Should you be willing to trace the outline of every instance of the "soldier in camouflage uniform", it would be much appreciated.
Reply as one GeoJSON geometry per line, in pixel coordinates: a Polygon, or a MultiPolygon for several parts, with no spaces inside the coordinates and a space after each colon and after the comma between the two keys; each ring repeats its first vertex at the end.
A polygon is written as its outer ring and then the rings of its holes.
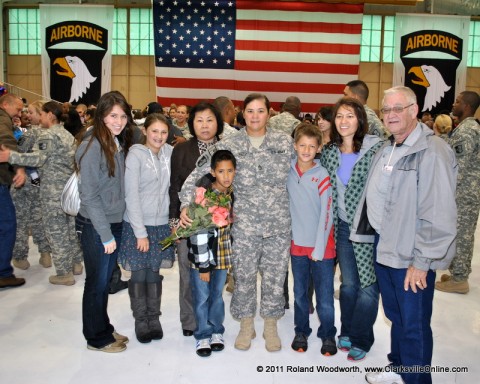
{"type": "Polygon", "coordinates": [[[384,125],[378,117],[376,113],[371,108],[366,105],[368,99],[369,93],[368,87],[364,81],[358,80],[354,80],[347,83],[344,90],[344,96],[354,98],[360,101],[364,107],[367,117],[369,127],[368,134],[372,135],[376,135],[382,139],[387,138],[389,134],[387,130],[384,125]]]}
{"type": "MultiPolygon", "coordinates": [[[[27,258],[29,252],[28,233],[30,229],[34,241],[41,256],[39,262],[45,268],[51,267],[52,263],[50,254],[51,249],[45,234],[42,218],[40,200],[40,179],[36,168],[27,168],[27,181],[21,189],[11,188],[12,199],[15,206],[17,218],[17,225],[16,240],[13,252],[12,264],[16,267],[22,269],[28,269],[30,265],[27,258]]],[[[31,152],[36,141],[41,131],[39,123],[41,108],[44,102],[36,101],[29,105],[28,109],[28,113],[31,124],[30,128],[25,131],[18,142],[18,149],[20,153],[31,152]]]]}
{"type": "Polygon", "coordinates": [[[457,243],[456,254],[449,267],[451,275],[443,274],[440,281],[436,283],[435,289],[446,292],[466,294],[469,290],[468,278],[471,271],[471,264],[474,246],[474,237],[480,209],[480,196],[478,192],[480,188],[480,125],[474,117],[476,111],[480,104],[480,96],[475,92],[467,91],[459,94],[453,105],[452,114],[458,118],[459,124],[451,133],[450,137],[442,135],[455,152],[458,164],[458,173],[456,195],[456,200],[458,213],[457,226],[457,243]]]}
{"type": "Polygon", "coordinates": [[[33,148],[33,153],[20,153],[8,150],[0,151],[0,162],[7,161],[11,164],[38,167],[41,181],[40,196],[44,228],[53,253],[53,260],[57,275],[50,276],[49,280],[52,284],[71,285],[75,283],[73,272],[80,274],[84,268],[81,264],[82,256],[75,230],[74,218],[64,213],[60,206],[60,197],[65,184],[73,172],[75,144],[73,136],[60,125],[62,114],[60,105],[54,102],[48,102],[42,106],[41,119],[42,130],[33,148]]]}
{"type": "MultiPolygon", "coordinates": [[[[234,182],[235,203],[234,208],[234,223],[232,231],[234,258],[233,265],[235,284],[231,305],[231,314],[241,321],[240,332],[235,342],[235,348],[243,350],[249,349],[252,340],[255,336],[254,321],[257,304],[257,271],[262,275],[261,290],[260,314],[265,320],[264,336],[267,351],[276,351],[281,349],[281,342],[277,332],[277,320],[284,315],[283,285],[289,257],[291,223],[286,185],[293,148],[291,137],[285,134],[271,130],[266,127],[270,105],[267,98],[260,94],[251,94],[244,100],[244,115],[247,126],[236,134],[222,140],[215,145],[216,149],[226,149],[231,151],[237,160],[237,173],[234,182]]],[[[180,193],[183,208],[189,203],[194,190],[195,180],[207,172],[210,163],[207,155],[210,149],[198,159],[197,167],[185,182],[180,193]]],[[[181,215],[181,222],[185,225],[191,222],[184,208],[181,215]]]]}
{"type": "Polygon", "coordinates": [[[291,136],[295,129],[301,122],[299,119],[299,117],[301,110],[301,103],[298,97],[293,96],[289,96],[286,100],[282,107],[282,112],[279,114],[270,118],[268,122],[268,127],[274,130],[278,131],[283,132],[291,136]]]}

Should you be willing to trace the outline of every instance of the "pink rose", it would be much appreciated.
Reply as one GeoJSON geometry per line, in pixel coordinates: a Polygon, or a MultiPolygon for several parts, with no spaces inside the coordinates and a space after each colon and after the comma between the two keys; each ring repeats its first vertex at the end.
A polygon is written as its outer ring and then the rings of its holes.
{"type": "Polygon", "coordinates": [[[215,211],[214,213],[221,216],[222,217],[226,220],[228,218],[229,214],[229,210],[227,208],[223,207],[218,207],[215,211]]]}
{"type": "Polygon", "coordinates": [[[204,197],[206,190],[206,189],[202,187],[198,187],[196,190],[195,201],[195,203],[200,205],[205,206],[205,202],[203,205],[202,202],[203,202],[205,198],[204,197]]]}
{"type": "Polygon", "coordinates": [[[212,216],[212,221],[219,227],[223,227],[228,225],[229,224],[228,222],[223,215],[217,212],[214,212],[212,216]]]}
{"type": "Polygon", "coordinates": [[[212,214],[219,208],[217,205],[214,205],[208,208],[208,212],[212,214]]]}

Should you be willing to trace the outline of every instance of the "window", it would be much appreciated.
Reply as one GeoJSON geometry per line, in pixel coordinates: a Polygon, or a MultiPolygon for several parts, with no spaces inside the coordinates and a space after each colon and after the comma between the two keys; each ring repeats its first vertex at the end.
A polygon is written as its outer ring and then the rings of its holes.
{"type": "Polygon", "coordinates": [[[470,21],[470,26],[469,39],[467,59],[467,67],[480,67],[480,21],[470,21]]]}
{"type": "Polygon", "coordinates": [[[363,20],[361,40],[360,57],[360,61],[369,62],[380,62],[381,43],[382,21],[382,16],[372,15],[364,15],[363,20]]]}
{"type": "Polygon", "coordinates": [[[384,21],[384,32],[383,37],[384,35],[383,46],[383,62],[388,63],[394,63],[395,45],[395,16],[385,16],[384,21]]]}
{"type": "Polygon", "coordinates": [[[130,11],[130,55],[154,55],[153,40],[153,29],[152,8],[132,8],[130,11]]]}
{"type": "MultiPolygon", "coordinates": [[[[114,12],[113,32],[112,41],[112,55],[153,55],[153,27],[152,12],[151,8],[116,8],[114,12]],[[130,51],[128,51],[128,41],[130,44],[130,51]]],[[[42,43],[40,36],[40,13],[39,9],[17,9],[13,8],[8,10],[9,52],[10,55],[40,55],[42,43]]]]}
{"type": "Polygon", "coordinates": [[[9,55],[39,55],[41,46],[40,39],[40,25],[38,9],[9,9],[8,16],[9,20],[8,24],[9,38],[9,55]]]}
{"type": "Polygon", "coordinates": [[[128,32],[127,13],[127,9],[121,8],[116,8],[114,11],[113,36],[112,37],[112,55],[127,55],[127,40],[128,32]]]}

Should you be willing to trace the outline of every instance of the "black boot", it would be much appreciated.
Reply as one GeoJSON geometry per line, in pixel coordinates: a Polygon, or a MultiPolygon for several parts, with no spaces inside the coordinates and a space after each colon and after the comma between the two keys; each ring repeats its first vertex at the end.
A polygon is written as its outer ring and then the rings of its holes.
{"type": "Polygon", "coordinates": [[[116,264],[115,264],[110,281],[109,286],[109,292],[110,294],[114,294],[128,287],[128,282],[126,281],[121,280],[121,272],[120,267],[116,264]]]}
{"type": "Polygon", "coordinates": [[[162,284],[163,276],[160,276],[161,280],[156,283],[147,283],[147,301],[148,323],[151,339],[158,340],[163,338],[163,330],[159,318],[161,314],[160,308],[161,306],[162,284]]]}
{"type": "Polygon", "coordinates": [[[141,343],[148,343],[152,340],[149,329],[148,322],[147,304],[146,291],[146,283],[132,283],[130,280],[128,287],[131,305],[132,312],[135,319],[135,332],[137,340],[141,343]]]}

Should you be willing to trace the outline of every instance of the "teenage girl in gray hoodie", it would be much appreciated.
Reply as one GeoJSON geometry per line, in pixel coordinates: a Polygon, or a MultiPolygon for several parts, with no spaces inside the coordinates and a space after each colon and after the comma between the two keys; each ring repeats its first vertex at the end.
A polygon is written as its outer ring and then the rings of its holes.
{"type": "Polygon", "coordinates": [[[163,276],[159,275],[159,271],[162,261],[169,260],[172,264],[174,256],[173,246],[163,250],[159,242],[171,234],[168,224],[169,212],[170,160],[173,147],[166,143],[169,130],[168,122],[162,114],[153,113],[147,116],[144,124],[146,140],[144,144],[136,144],[132,146],[126,159],[125,184],[125,192],[126,210],[124,215],[122,239],[119,256],[119,260],[125,270],[132,271],[131,279],[129,283],[129,291],[131,306],[135,320],[135,331],[138,341],[145,343],[163,338],[163,332],[159,319],[163,276]]]}

